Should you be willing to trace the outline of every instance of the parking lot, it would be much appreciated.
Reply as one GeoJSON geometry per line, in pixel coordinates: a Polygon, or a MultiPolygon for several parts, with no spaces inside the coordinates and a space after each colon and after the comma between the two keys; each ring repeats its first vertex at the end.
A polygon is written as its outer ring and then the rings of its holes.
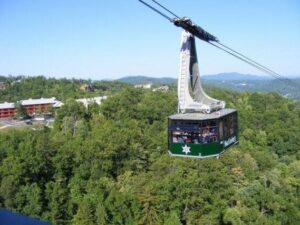
{"type": "Polygon", "coordinates": [[[36,120],[34,119],[24,120],[6,119],[2,120],[4,119],[0,120],[0,130],[11,128],[15,128],[30,127],[38,125],[44,125],[48,126],[50,122],[53,122],[53,118],[52,120],[36,120]]]}
{"type": "Polygon", "coordinates": [[[24,122],[26,121],[21,121],[10,119],[6,119],[4,120],[0,120],[0,129],[3,129],[13,127],[20,127],[28,125],[24,122]]]}

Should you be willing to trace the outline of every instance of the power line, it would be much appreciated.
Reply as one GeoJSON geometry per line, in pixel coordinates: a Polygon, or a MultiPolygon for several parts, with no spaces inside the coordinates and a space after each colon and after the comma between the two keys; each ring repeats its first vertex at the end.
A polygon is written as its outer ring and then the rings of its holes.
{"type": "Polygon", "coordinates": [[[240,53],[225,45],[220,42],[218,42],[218,44],[235,53],[248,60],[255,64],[256,64],[263,68],[267,70],[271,73],[280,78],[281,76],[281,75],[275,72],[267,67],[266,67],[259,63],[244,55],[240,53]]]}
{"type": "Polygon", "coordinates": [[[208,43],[221,50],[235,57],[236,58],[237,58],[242,61],[258,69],[259,70],[263,71],[262,72],[270,74],[269,72],[257,65],[251,62],[250,62],[242,57],[235,54],[215,44],[210,42],[208,42],[208,43]]]}
{"type": "Polygon", "coordinates": [[[286,83],[287,84],[291,84],[292,82],[292,81],[288,79],[281,76],[277,76],[272,73],[267,69],[265,69],[265,67],[260,64],[252,63],[256,61],[251,60],[247,60],[249,59],[248,57],[244,58],[241,56],[235,54],[213,43],[209,42],[208,43],[221,50],[246,63],[267,74],[281,81],[286,83]]]}
{"type": "MultiPolygon", "coordinates": [[[[294,87],[295,86],[293,82],[289,79],[283,76],[282,76],[270,69],[242,54],[228,47],[225,49],[217,45],[210,42],[208,42],[208,43],[221,50],[235,57],[248,64],[265,73],[279,80],[284,83],[294,87]]],[[[226,46],[222,44],[221,44],[221,46],[226,46]]],[[[219,41],[218,44],[220,44],[219,41]]]]}
{"type": "Polygon", "coordinates": [[[181,18],[178,16],[174,13],[159,3],[157,1],[153,0],[152,0],[153,2],[168,12],[177,18],[181,18]]]}
{"type": "Polygon", "coordinates": [[[173,19],[172,19],[155,8],[142,0],[137,0],[140,2],[150,8],[154,11],[156,12],[171,22],[173,22],[173,19]]]}

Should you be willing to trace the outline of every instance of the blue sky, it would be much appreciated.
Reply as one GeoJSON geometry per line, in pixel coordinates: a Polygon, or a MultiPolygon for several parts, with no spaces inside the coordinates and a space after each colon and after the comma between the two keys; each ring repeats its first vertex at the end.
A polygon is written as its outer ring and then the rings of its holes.
{"type": "MultiPolygon", "coordinates": [[[[0,0],[0,75],[44,75],[50,77],[67,77],[99,79],[111,79],[129,75],[144,75],[158,77],[166,76],[171,77],[177,77],[179,58],[180,30],[135,0],[63,0],[0,0]]],[[[199,25],[219,38],[221,42],[239,51],[269,67],[283,75],[300,75],[300,0],[222,0],[212,0],[208,1],[198,0],[161,0],[159,1],[180,16],[188,16],[199,25]]],[[[261,75],[262,73],[213,47],[197,40],[197,50],[201,74],[212,74],[226,72],[236,72],[261,75]]]]}

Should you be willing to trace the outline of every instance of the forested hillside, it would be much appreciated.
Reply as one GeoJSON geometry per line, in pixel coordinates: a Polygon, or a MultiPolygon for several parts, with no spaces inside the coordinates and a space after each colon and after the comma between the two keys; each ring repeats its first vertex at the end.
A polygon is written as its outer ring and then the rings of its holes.
{"type": "Polygon", "coordinates": [[[34,98],[49,97],[55,97],[60,100],[63,101],[69,98],[75,98],[90,97],[102,95],[107,95],[115,92],[129,85],[120,82],[100,81],[92,81],[77,79],[65,79],[45,78],[44,76],[30,77],[21,76],[15,77],[8,77],[0,76],[0,82],[4,82],[6,84],[6,88],[2,90],[0,88],[0,102],[14,102],[18,101],[22,99],[34,98]],[[80,89],[84,85],[91,85],[92,91],[85,92],[80,89]]]}
{"type": "Polygon", "coordinates": [[[279,94],[285,97],[299,101],[300,99],[300,79],[298,78],[290,79],[285,81],[276,79],[246,80],[221,80],[208,79],[208,77],[202,82],[206,85],[238,92],[264,92],[262,93],[274,92],[279,94]]]}
{"type": "Polygon", "coordinates": [[[54,224],[94,225],[99,224],[151,224],[178,225],[221,224],[225,225],[252,224],[288,224],[292,225],[299,224],[300,218],[300,105],[276,94],[236,93],[211,88],[208,93],[218,99],[224,99],[229,107],[238,108],[240,128],[240,144],[225,153],[218,159],[209,159],[201,160],[170,157],[167,152],[167,116],[177,111],[176,92],[161,93],[126,87],[121,87],[100,106],[93,105],[87,111],[83,106],[71,99],[67,100],[56,116],[54,129],[45,128],[40,131],[11,129],[0,132],[0,207],[44,219],[54,224]]]}

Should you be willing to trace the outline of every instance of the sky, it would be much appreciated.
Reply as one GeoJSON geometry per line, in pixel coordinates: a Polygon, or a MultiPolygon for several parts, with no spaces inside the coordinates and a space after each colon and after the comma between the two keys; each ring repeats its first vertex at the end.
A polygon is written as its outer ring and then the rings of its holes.
{"type": "MultiPolygon", "coordinates": [[[[156,77],[177,77],[179,68],[179,57],[181,29],[175,26],[146,7],[136,0],[0,0],[0,75],[20,75],[75,78],[98,80],[119,78],[124,76],[141,75],[156,77]]],[[[160,0],[161,3],[180,16],[187,16],[203,28],[219,38],[221,42],[267,66],[284,76],[300,75],[300,0],[222,0],[160,0]]],[[[214,74],[228,72],[262,75],[262,73],[242,62],[204,42],[196,41],[199,65],[201,74],[214,74]]]]}

